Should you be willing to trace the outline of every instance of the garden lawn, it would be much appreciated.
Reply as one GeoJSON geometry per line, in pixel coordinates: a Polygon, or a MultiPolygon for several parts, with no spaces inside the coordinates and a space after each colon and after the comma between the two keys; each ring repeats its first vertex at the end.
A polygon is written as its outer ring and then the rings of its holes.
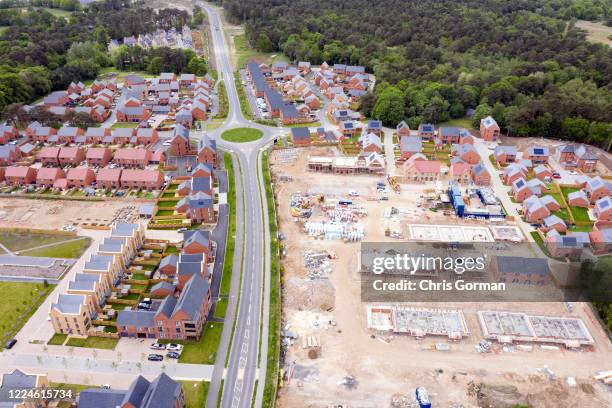
{"type": "Polygon", "coordinates": [[[172,340],[160,340],[161,343],[176,343],[183,344],[184,348],[179,359],[179,363],[200,364],[214,364],[223,328],[223,323],[213,322],[207,322],[204,327],[200,340],[196,342],[172,340]]]}
{"type": "Polygon", "coordinates": [[[242,143],[255,141],[259,139],[263,136],[263,132],[257,129],[249,128],[235,128],[223,132],[221,136],[222,139],[229,142],[233,142],[242,143]]]}
{"type": "Polygon", "coordinates": [[[97,348],[98,349],[114,349],[118,343],[118,339],[112,338],[107,338],[91,336],[86,337],[88,338],[71,338],[67,341],[65,345],[69,347],[97,348]]]}
{"type": "Polygon", "coordinates": [[[23,251],[19,254],[25,256],[46,257],[58,258],[79,259],[91,243],[91,238],[85,237],[78,240],[63,243],[59,243],[55,245],[43,248],[23,251]]]}
{"type": "Polygon", "coordinates": [[[111,127],[111,129],[122,128],[136,128],[139,124],[139,122],[115,122],[111,127]]]}
{"type": "Polygon", "coordinates": [[[283,127],[288,128],[310,127],[319,127],[321,126],[321,122],[317,121],[312,121],[314,122],[299,123],[293,124],[283,125],[283,127]]]}
{"type": "Polygon", "coordinates": [[[205,406],[207,396],[209,387],[209,382],[202,382],[180,381],[183,386],[185,397],[185,408],[200,408],[205,406]]]}
{"type": "Polygon", "coordinates": [[[63,345],[66,340],[68,336],[67,334],[55,333],[52,337],[47,343],[49,345],[63,345]]]}
{"type": "Polygon", "coordinates": [[[0,313],[0,343],[2,346],[16,334],[23,325],[54,288],[54,284],[46,286],[36,283],[6,282],[0,282],[0,313]]]}
{"type": "Polygon", "coordinates": [[[164,198],[173,198],[175,197],[175,193],[173,192],[167,192],[163,193],[161,197],[164,198]]]}
{"type": "Polygon", "coordinates": [[[585,221],[589,222],[591,220],[590,219],[587,208],[579,207],[573,207],[569,206],[570,210],[574,218],[574,221],[577,222],[581,221],[585,221]]]}
{"type": "Polygon", "coordinates": [[[175,207],[178,202],[178,200],[174,201],[159,201],[157,202],[157,206],[161,208],[171,208],[175,207]]]}
{"type": "Polygon", "coordinates": [[[77,238],[76,234],[72,234],[68,233],[64,234],[56,234],[23,230],[0,229],[0,243],[7,247],[10,251],[20,251],[41,246],[44,245],[63,242],[70,239],[77,238]]]}
{"type": "Polygon", "coordinates": [[[156,214],[156,216],[167,216],[172,215],[174,214],[174,210],[158,210],[156,214]]]}

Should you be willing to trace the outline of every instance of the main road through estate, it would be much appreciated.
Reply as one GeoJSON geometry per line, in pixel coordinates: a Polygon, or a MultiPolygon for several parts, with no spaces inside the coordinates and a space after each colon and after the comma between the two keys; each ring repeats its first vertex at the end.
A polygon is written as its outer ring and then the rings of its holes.
{"type": "MultiPolygon", "coordinates": [[[[217,407],[218,391],[223,377],[223,387],[220,407],[250,407],[255,393],[255,407],[261,407],[267,366],[268,323],[270,276],[270,240],[267,213],[267,203],[262,174],[262,162],[260,152],[280,134],[281,130],[277,128],[262,126],[246,119],[242,114],[232,68],[229,59],[229,51],[223,32],[222,22],[217,9],[204,3],[200,5],[206,10],[211,28],[211,41],[219,80],[223,80],[228,96],[229,113],[223,125],[214,131],[208,132],[208,136],[216,140],[219,147],[234,154],[236,182],[237,210],[236,253],[227,315],[207,398],[206,407],[217,407]],[[231,143],[223,141],[219,136],[226,130],[238,127],[248,127],[260,129],[265,136],[255,142],[245,143],[231,143]],[[229,346],[229,358],[225,366],[229,346]],[[233,314],[237,303],[237,314],[233,314]]],[[[203,133],[195,133],[194,137],[201,138],[203,133]]]]}

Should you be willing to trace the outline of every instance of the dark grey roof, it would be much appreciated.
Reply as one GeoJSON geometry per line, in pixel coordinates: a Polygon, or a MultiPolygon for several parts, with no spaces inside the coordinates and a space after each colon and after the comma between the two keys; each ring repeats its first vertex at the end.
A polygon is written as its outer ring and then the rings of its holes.
{"type": "Polygon", "coordinates": [[[138,310],[119,310],[117,318],[117,325],[126,326],[143,327],[150,328],[154,327],[154,320],[155,312],[150,311],[138,310]]]}
{"type": "Polygon", "coordinates": [[[181,253],[178,259],[182,262],[202,262],[204,258],[204,255],[200,253],[201,254],[189,254],[181,253]]]}
{"type": "Polygon", "coordinates": [[[174,403],[178,398],[181,392],[181,384],[173,380],[167,375],[165,373],[161,373],[153,382],[151,382],[143,398],[141,408],[165,408],[174,407],[174,403]]]}
{"type": "Polygon", "coordinates": [[[65,294],[59,294],[57,302],[53,303],[51,307],[58,309],[61,313],[74,314],[79,314],[81,306],[85,303],[85,296],[81,295],[65,294]]]}
{"type": "Polygon", "coordinates": [[[180,275],[189,275],[198,274],[202,272],[203,267],[201,262],[179,262],[177,265],[177,274],[180,275]]]}
{"type": "Polygon", "coordinates": [[[522,273],[530,275],[534,275],[545,276],[549,273],[549,269],[547,260],[543,258],[530,258],[507,256],[496,256],[495,258],[498,270],[501,273],[522,273]]]}
{"type": "Polygon", "coordinates": [[[125,396],[121,404],[123,407],[128,403],[135,407],[140,407],[146,392],[149,387],[150,382],[143,377],[139,375],[136,380],[132,383],[125,396]]]}
{"type": "Polygon", "coordinates": [[[173,291],[174,293],[175,287],[172,283],[163,281],[152,286],[150,291],[153,292],[159,290],[164,289],[168,290],[172,295],[173,291]]]}
{"type": "Polygon", "coordinates": [[[204,191],[208,191],[212,190],[212,182],[210,177],[193,177],[191,180],[191,191],[193,192],[204,191]]]}
{"type": "Polygon", "coordinates": [[[11,373],[7,373],[2,376],[2,384],[0,384],[1,388],[32,388],[36,386],[37,376],[24,373],[18,369],[14,369],[11,373]]]}
{"type": "Polygon", "coordinates": [[[161,302],[160,306],[157,311],[157,315],[162,314],[169,318],[172,316],[175,307],[177,302],[176,300],[177,299],[172,296],[168,296],[161,302]]]}
{"type": "Polygon", "coordinates": [[[423,124],[419,124],[419,126],[418,130],[421,132],[423,132],[430,133],[435,131],[435,128],[433,124],[429,124],[425,123],[426,124],[421,123],[423,124]]]}
{"type": "Polygon", "coordinates": [[[113,390],[107,389],[93,388],[81,391],[78,397],[78,408],[115,408],[120,406],[127,392],[123,390],[113,390]]]}
{"type": "Polygon", "coordinates": [[[185,312],[192,320],[196,320],[196,318],[200,312],[203,303],[206,299],[209,288],[209,280],[198,273],[195,273],[185,286],[178,300],[174,313],[181,311],[185,312]]]}
{"type": "Polygon", "coordinates": [[[194,230],[192,231],[186,231],[182,234],[184,234],[184,247],[194,242],[198,242],[205,246],[209,246],[210,231],[206,230],[194,230]]]}
{"type": "Polygon", "coordinates": [[[298,127],[296,128],[292,128],[291,131],[293,140],[294,139],[300,140],[305,139],[310,139],[310,132],[308,128],[306,127],[298,127]]]}
{"type": "Polygon", "coordinates": [[[169,255],[168,255],[162,259],[159,265],[159,268],[169,265],[176,267],[177,261],[178,263],[178,258],[176,254],[171,254],[169,255]]]}

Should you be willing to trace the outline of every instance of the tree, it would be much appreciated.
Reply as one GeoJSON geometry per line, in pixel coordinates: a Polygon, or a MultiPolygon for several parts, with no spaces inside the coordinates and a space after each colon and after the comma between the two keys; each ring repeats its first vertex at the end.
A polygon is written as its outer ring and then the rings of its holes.
{"type": "Polygon", "coordinates": [[[270,52],[274,51],[274,46],[270,39],[266,33],[260,33],[258,37],[257,38],[256,45],[256,49],[262,52],[270,52]]]}
{"type": "Polygon", "coordinates": [[[363,95],[360,99],[359,104],[359,110],[364,116],[369,117],[372,115],[372,111],[375,105],[377,99],[375,93],[371,92],[367,92],[367,93],[363,95]]]}
{"type": "Polygon", "coordinates": [[[189,73],[192,73],[198,76],[205,76],[208,70],[206,61],[202,58],[197,57],[193,57],[189,62],[186,69],[189,73]]]}
{"type": "Polygon", "coordinates": [[[403,97],[401,91],[395,87],[391,86],[387,88],[377,97],[376,102],[372,111],[372,116],[381,120],[386,125],[394,126],[402,120],[404,115],[404,108],[403,97]]]}
{"type": "Polygon", "coordinates": [[[492,111],[492,107],[485,103],[477,106],[475,109],[471,119],[473,128],[479,128],[481,119],[482,119],[488,116],[492,115],[493,109],[492,111]]]}
{"type": "Polygon", "coordinates": [[[151,59],[149,64],[146,69],[148,73],[156,75],[160,74],[162,70],[162,61],[161,57],[158,56],[151,59]]]}
{"type": "Polygon", "coordinates": [[[449,119],[448,111],[450,104],[445,100],[439,96],[434,96],[425,107],[422,113],[423,119],[427,122],[432,123],[436,123],[443,122],[449,119]]]}

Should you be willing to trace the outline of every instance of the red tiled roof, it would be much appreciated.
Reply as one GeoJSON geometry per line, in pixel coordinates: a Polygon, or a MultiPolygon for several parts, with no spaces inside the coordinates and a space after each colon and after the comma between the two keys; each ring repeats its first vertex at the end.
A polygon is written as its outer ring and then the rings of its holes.
{"type": "Polygon", "coordinates": [[[5,173],[5,177],[25,177],[27,174],[30,168],[25,166],[9,166],[11,167],[7,167],[5,173]]]}
{"type": "Polygon", "coordinates": [[[121,177],[121,180],[129,181],[148,182],[156,182],[159,178],[160,172],[155,170],[133,170],[129,169],[127,170],[123,170],[121,177]]]}
{"type": "Polygon", "coordinates": [[[98,182],[107,181],[119,181],[122,171],[121,169],[105,167],[99,170],[96,178],[98,182]]]}
{"type": "Polygon", "coordinates": [[[147,154],[151,152],[146,149],[125,148],[127,149],[119,149],[115,151],[114,159],[117,160],[147,160],[147,154]]]}
{"type": "Polygon", "coordinates": [[[468,173],[469,173],[470,169],[470,165],[466,163],[455,163],[451,165],[451,170],[452,174],[456,176],[461,175],[468,173]]]}
{"type": "Polygon", "coordinates": [[[89,148],[87,151],[86,158],[89,159],[102,159],[107,151],[109,151],[109,149],[103,148],[89,148]]]}
{"type": "Polygon", "coordinates": [[[93,172],[94,171],[87,167],[79,167],[75,168],[71,168],[68,172],[67,177],[67,179],[72,180],[85,180],[87,177],[89,172],[93,172]]]}
{"type": "Polygon", "coordinates": [[[414,168],[418,170],[419,172],[428,173],[439,173],[440,171],[441,164],[439,161],[429,160],[416,160],[413,164],[414,168]]]}
{"type": "Polygon", "coordinates": [[[62,147],[59,153],[59,157],[62,158],[75,159],[79,151],[82,151],[82,149],[75,147],[62,147]]]}
{"type": "Polygon", "coordinates": [[[54,180],[58,177],[63,177],[64,173],[62,169],[58,168],[40,168],[37,174],[37,179],[46,180],[52,179],[54,180]]]}
{"type": "Polygon", "coordinates": [[[57,158],[60,151],[60,147],[45,147],[37,154],[37,158],[57,158]]]}

